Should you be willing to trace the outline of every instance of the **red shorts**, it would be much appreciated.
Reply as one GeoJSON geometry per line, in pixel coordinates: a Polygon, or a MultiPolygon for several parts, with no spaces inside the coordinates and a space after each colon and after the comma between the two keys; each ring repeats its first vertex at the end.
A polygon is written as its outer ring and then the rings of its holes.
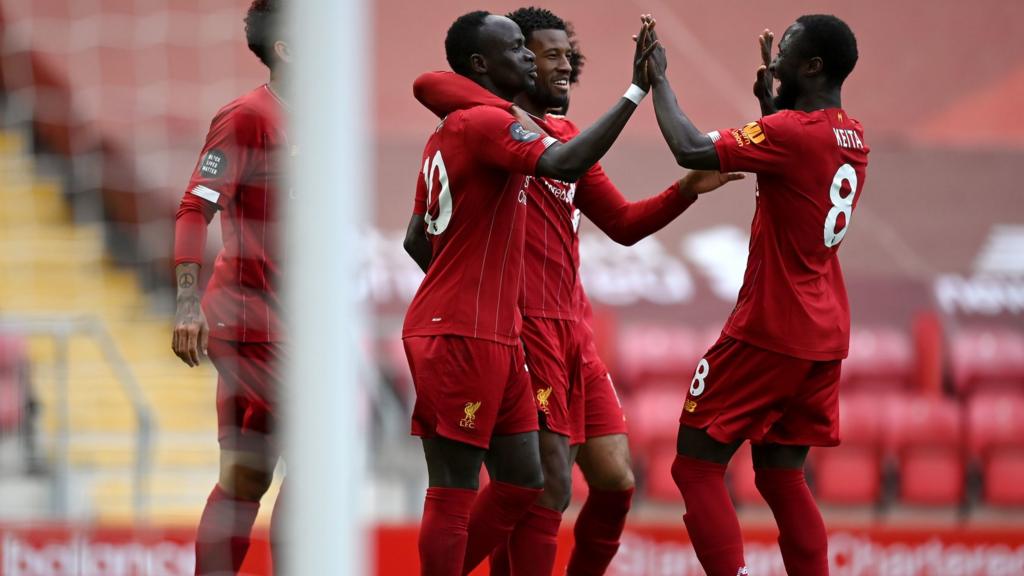
{"type": "Polygon", "coordinates": [[[603,436],[628,433],[628,428],[624,412],[610,375],[605,365],[598,355],[591,333],[588,328],[583,336],[582,370],[585,399],[585,439],[603,436]]]}
{"type": "Polygon", "coordinates": [[[510,346],[487,340],[455,336],[406,337],[403,341],[416,392],[416,399],[412,419],[412,434],[424,438],[441,437],[488,449],[492,435],[509,435],[539,430],[522,349],[517,346],[510,346]]]}
{"type": "Polygon", "coordinates": [[[218,372],[217,398],[218,430],[218,439],[222,448],[229,450],[253,451],[264,453],[269,449],[274,449],[273,437],[276,427],[275,408],[277,393],[282,381],[283,355],[280,345],[274,342],[249,343],[225,340],[210,337],[208,345],[208,355],[218,372]]]}
{"type": "Polygon", "coordinates": [[[530,317],[524,317],[521,338],[525,351],[527,364],[540,424],[543,429],[570,438],[571,445],[584,442],[584,405],[579,340],[576,329],[577,321],[530,317]]]}
{"type": "Polygon", "coordinates": [[[788,356],[750,345],[723,334],[700,362],[691,381],[680,419],[680,424],[697,429],[705,429],[711,437],[725,444],[746,438],[755,443],[768,443],[809,446],[834,446],[839,444],[838,423],[838,394],[841,360],[815,361],[788,356]]]}

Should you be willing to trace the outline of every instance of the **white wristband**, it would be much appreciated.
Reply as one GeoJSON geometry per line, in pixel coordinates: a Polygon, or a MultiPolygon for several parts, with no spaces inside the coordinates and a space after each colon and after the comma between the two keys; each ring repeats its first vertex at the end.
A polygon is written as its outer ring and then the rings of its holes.
{"type": "Polygon", "coordinates": [[[647,92],[635,84],[631,84],[623,96],[625,98],[631,101],[638,106],[647,94],[647,92]]]}

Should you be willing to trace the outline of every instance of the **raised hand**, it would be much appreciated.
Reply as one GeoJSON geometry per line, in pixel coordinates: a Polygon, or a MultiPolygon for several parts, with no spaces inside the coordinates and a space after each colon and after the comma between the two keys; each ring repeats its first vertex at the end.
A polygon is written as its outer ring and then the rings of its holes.
{"type": "Polygon", "coordinates": [[[653,35],[654,19],[648,14],[643,14],[641,18],[641,31],[633,37],[635,46],[632,83],[646,91],[650,89],[650,80],[648,72],[648,60],[660,45],[653,35]]]}
{"type": "Polygon", "coordinates": [[[758,38],[762,63],[757,70],[753,90],[754,96],[758,99],[762,114],[766,116],[777,112],[774,103],[774,79],[770,69],[772,57],[771,53],[774,35],[770,30],[766,29],[758,38]]]}
{"type": "Polygon", "coordinates": [[[730,182],[744,179],[745,175],[741,173],[725,173],[713,170],[692,170],[679,181],[680,188],[684,193],[703,194],[713,191],[730,182]]]}

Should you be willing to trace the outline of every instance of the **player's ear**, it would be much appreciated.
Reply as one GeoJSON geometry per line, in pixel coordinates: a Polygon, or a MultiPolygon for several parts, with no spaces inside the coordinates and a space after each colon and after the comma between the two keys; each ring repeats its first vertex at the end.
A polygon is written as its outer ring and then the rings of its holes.
{"type": "Polygon", "coordinates": [[[475,74],[484,75],[487,73],[487,62],[483,55],[478,53],[475,53],[470,56],[469,62],[470,68],[475,74]]]}
{"type": "Polygon", "coordinates": [[[812,76],[817,76],[823,72],[823,60],[819,57],[815,56],[810,58],[804,62],[803,69],[804,67],[804,75],[809,77],[812,76]]]}
{"type": "Polygon", "coordinates": [[[291,63],[292,59],[289,45],[283,41],[276,41],[273,46],[274,53],[278,60],[287,64],[291,63]]]}

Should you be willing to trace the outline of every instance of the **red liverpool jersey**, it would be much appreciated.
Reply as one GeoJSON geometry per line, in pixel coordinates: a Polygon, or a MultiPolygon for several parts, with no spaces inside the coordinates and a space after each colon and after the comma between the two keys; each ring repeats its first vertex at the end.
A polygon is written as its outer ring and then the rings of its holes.
{"type": "Polygon", "coordinates": [[[756,209],[751,228],[750,248],[744,281],[735,307],[723,330],[726,334],[753,345],[787,355],[812,360],[828,360],[846,357],[849,345],[850,315],[846,290],[838,256],[839,245],[845,237],[864,186],[868,151],[861,125],[839,108],[811,112],[783,111],[736,129],[711,132],[723,170],[757,173],[756,209]]]}
{"type": "Polygon", "coordinates": [[[283,120],[283,104],[265,84],[235,100],[220,110],[213,120],[202,152],[186,192],[216,205],[220,211],[223,234],[223,246],[216,259],[212,276],[203,298],[203,307],[213,336],[222,339],[246,342],[278,341],[282,336],[278,290],[281,272],[277,248],[279,229],[278,203],[283,169],[282,163],[290,152],[283,120]]]}
{"type": "Polygon", "coordinates": [[[554,139],[526,130],[508,111],[486,105],[449,114],[428,141],[424,151],[417,188],[417,213],[423,213],[427,232],[432,244],[432,261],[406,315],[403,336],[454,335],[486,339],[509,345],[517,344],[521,326],[521,314],[517,301],[521,287],[528,186],[539,158],[554,139]]]}
{"type": "MultiPolygon", "coordinates": [[[[631,204],[608,178],[599,164],[595,164],[577,183],[571,183],[549,178],[534,178],[530,180],[529,197],[531,202],[527,210],[524,283],[522,306],[523,316],[562,319],[577,319],[579,312],[579,251],[578,232],[581,214],[587,217],[614,240],[629,245],[665,226],[694,202],[696,195],[683,195],[675,184],[656,196],[631,204]]],[[[456,110],[482,105],[510,108],[510,104],[463,77],[450,72],[437,72],[420,75],[413,89],[421,102],[440,116],[456,110]]],[[[549,114],[533,120],[551,136],[563,142],[573,138],[580,132],[573,122],[561,116],[549,114]]]]}

